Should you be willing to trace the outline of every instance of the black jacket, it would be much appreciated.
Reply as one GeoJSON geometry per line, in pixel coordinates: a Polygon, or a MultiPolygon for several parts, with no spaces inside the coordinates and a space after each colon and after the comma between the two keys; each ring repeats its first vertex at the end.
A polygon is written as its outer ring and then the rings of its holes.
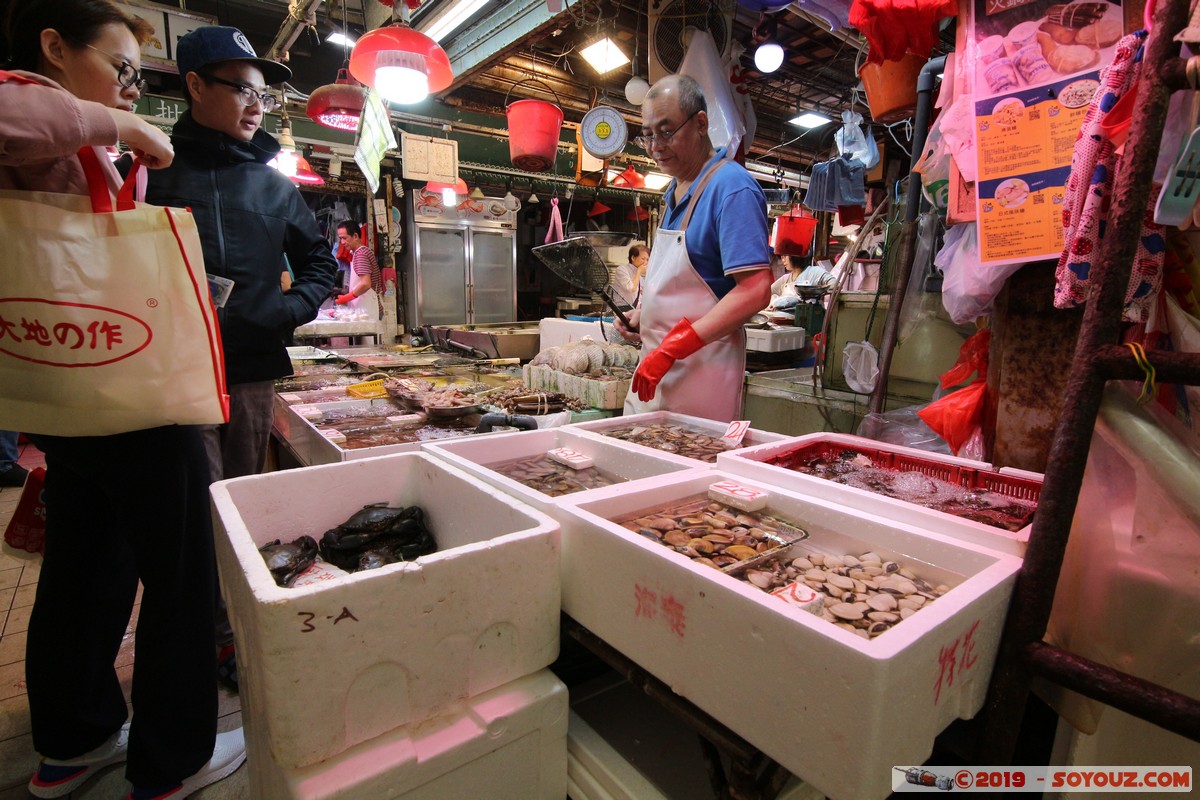
{"type": "Polygon", "coordinates": [[[207,272],[234,280],[234,287],[225,308],[218,309],[229,384],[269,380],[292,373],[284,342],[287,334],[295,327],[311,321],[332,287],[338,267],[312,213],[290,180],[267,164],[280,151],[272,136],[259,129],[248,144],[196,123],[188,111],[175,122],[171,138],[175,153],[173,164],[164,170],[150,170],[146,201],[156,205],[190,208],[198,225],[207,272]],[[282,293],[279,279],[285,268],[284,253],[294,273],[292,288],[282,293]]]}

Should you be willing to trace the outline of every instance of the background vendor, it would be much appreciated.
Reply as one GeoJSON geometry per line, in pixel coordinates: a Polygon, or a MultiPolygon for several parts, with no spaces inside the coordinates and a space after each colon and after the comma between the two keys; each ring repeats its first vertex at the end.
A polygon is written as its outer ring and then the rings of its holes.
{"type": "Polygon", "coordinates": [[[373,252],[362,241],[359,225],[353,221],[347,220],[338,224],[337,231],[339,245],[344,245],[351,253],[350,285],[347,292],[337,297],[337,304],[366,312],[370,319],[381,319],[383,315],[382,295],[384,290],[381,271],[373,252]]]}
{"type": "Polygon", "coordinates": [[[834,282],[833,274],[820,265],[812,264],[810,256],[792,255],[784,255],[784,262],[788,271],[771,285],[771,296],[775,297],[792,294],[797,294],[796,287],[816,286],[821,287],[828,287],[834,282]]]}

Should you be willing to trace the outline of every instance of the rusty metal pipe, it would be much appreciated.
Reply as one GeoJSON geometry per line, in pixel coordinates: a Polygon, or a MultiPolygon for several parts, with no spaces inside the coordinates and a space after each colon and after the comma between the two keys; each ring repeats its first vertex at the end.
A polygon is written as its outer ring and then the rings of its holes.
{"type": "Polygon", "coordinates": [[[1144,58],[1138,100],[1126,146],[1126,160],[1115,181],[1108,233],[1101,243],[1091,273],[1091,290],[1059,418],[1023,566],[1016,580],[1006,624],[985,705],[977,720],[980,730],[978,753],[990,763],[1009,763],[1013,755],[1033,674],[1024,656],[1031,644],[1042,641],[1047,627],[1106,377],[1100,370],[1094,354],[1119,341],[1122,306],[1143,221],[1169,97],[1162,66],[1176,60],[1178,45],[1171,37],[1186,24],[1189,0],[1162,0],[1158,4],[1144,58]]]}

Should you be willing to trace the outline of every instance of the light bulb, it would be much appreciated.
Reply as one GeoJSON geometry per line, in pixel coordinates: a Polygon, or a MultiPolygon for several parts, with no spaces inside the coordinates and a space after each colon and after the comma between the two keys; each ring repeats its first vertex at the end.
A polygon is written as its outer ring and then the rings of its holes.
{"type": "Polygon", "coordinates": [[[503,200],[504,206],[510,211],[516,211],[520,209],[521,203],[519,199],[510,191],[508,191],[503,200]]]}
{"type": "Polygon", "coordinates": [[[457,194],[453,188],[444,188],[441,192],[444,206],[454,206],[456,203],[457,194]]]}
{"type": "Polygon", "coordinates": [[[280,151],[276,158],[276,168],[284,175],[290,178],[295,177],[297,173],[299,157],[294,150],[285,149],[280,151]]]}
{"type": "Polygon", "coordinates": [[[399,51],[381,51],[376,54],[375,87],[386,100],[399,104],[412,104],[425,99],[429,93],[429,82],[424,56],[415,53],[399,51]]]}
{"type": "Polygon", "coordinates": [[[756,68],[764,74],[773,72],[780,68],[784,59],[784,52],[782,46],[773,42],[766,42],[758,47],[755,52],[754,61],[756,68]]]}
{"type": "Polygon", "coordinates": [[[625,84],[625,95],[627,100],[633,105],[640,106],[649,90],[650,86],[648,82],[639,76],[635,75],[625,84]]]}

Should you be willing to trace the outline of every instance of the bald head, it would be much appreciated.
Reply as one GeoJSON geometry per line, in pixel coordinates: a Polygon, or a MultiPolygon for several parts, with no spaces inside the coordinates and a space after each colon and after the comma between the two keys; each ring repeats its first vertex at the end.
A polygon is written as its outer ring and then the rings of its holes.
{"type": "Polygon", "coordinates": [[[683,74],[674,74],[665,77],[654,83],[644,98],[644,105],[660,98],[674,100],[677,104],[678,109],[686,116],[691,116],[701,111],[707,111],[706,100],[698,83],[692,78],[683,74]]]}

